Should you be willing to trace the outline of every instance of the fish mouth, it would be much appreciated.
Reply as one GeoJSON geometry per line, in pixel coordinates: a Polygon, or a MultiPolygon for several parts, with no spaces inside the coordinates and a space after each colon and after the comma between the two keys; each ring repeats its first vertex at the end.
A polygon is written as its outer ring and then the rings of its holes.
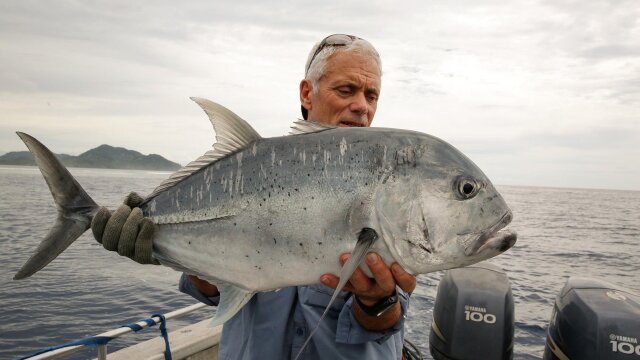
{"type": "Polygon", "coordinates": [[[465,250],[465,255],[470,256],[479,254],[489,250],[494,250],[498,253],[502,253],[512,247],[515,243],[517,239],[517,233],[509,229],[502,229],[510,223],[513,217],[511,212],[507,211],[497,223],[482,232],[465,250]]]}

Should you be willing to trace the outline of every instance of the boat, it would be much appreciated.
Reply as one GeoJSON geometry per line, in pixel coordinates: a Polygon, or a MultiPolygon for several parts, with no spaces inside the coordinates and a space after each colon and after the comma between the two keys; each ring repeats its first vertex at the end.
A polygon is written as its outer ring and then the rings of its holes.
{"type": "Polygon", "coordinates": [[[95,347],[97,352],[96,359],[101,360],[108,360],[154,359],[163,360],[169,358],[173,360],[181,359],[198,360],[218,360],[218,346],[223,326],[210,327],[211,319],[206,319],[170,332],[163,331],[166,320],[177,318],[194,312],[208,306],[201,303],[197,303],[166,314],[159,314],[132,324],[127,325],[87,338],[41,350],[33,354],[28,355],[19,359],[39,360],[58,359],[66,357],[90,347],[95,347]],[[116,351],[112,353],[107,352],[108,342],[119,337],[151,327],[159,324],[163,336],[154,338],[116,351]],[[166,357],[167,352],[170,356],[166,357]]]}
{"type": "MultiPolygon", "coordinates": [[[[429,351],[435,360],[514,359],[514,302],[508,277],[503,270],[487,262],[480,263],[446,271],[438,286],[429,338],[429,351]]],[[[556,297],[547,333],[543,360],[594,360],[598,359],[619,360],[633,359],[640,356],[640,297],[632,291],[601,280],[591,278],[571,277],[556,297]]],[[[47,350],[24,359],[36,360],[55,359],[71,354],[87,346],[96,346],[98,360],[161,359],[217,360],[219,343],[222,327],[209,327],[210,319],[201,321],[156,338],[113,352],[107,356],[107,344],[95,344],[101,338],[114,338],[158,324],[162,330],[166,320],[187,314],[206,306],[202,304],[195,304],[164,315],[157,315],[145,320],[100,334],[94,337],[47,350]]]]}

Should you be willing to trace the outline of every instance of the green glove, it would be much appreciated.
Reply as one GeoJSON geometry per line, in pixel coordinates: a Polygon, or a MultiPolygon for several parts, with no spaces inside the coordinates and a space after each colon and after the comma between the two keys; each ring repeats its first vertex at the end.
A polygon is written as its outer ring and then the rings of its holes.
{"type": "Polygon", "coordinates": [[[138,207],[144,199],[134,192],[131,192],[125,199],[124,204],[119,207],[113,214],[105,207],[101,207],[92,219],[91,228],[95,239],[102,244],[104,248],[110,251],[117,251],[119,255],[126,256],[139,263],[144,264],[152,264],[159,265],[159,262],[152,257],[152,241],[154,233],[154,224],[150,219],[143,216],[142,210],[138,207]]]}

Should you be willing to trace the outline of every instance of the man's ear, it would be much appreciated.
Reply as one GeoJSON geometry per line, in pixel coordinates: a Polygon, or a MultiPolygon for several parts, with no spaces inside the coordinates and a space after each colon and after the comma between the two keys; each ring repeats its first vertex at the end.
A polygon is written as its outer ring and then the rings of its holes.
{"type": "Polygon", "coordinates": [[[312,106],[311,98],[312,86],[310,81],[308,80],[302,80],[299,87],[300,89],[300,100],[301,104],[307,111],[311,110],[312,106]]]}

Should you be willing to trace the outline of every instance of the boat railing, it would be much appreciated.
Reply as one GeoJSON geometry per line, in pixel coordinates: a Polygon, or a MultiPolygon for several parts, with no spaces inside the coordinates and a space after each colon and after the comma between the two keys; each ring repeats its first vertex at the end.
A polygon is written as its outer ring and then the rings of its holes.
{"type": "MultiPolygon", "coordinates": [[[[97,349],[97,360],[107,360],[107,342],[111,340],[142,329],[159,324],[163,321],[161,315],[155,315],[150,318],[133,324],[127,325],[78,341],[67,344],[54,347],[36,353],[37,355],[28,356],[20,359],[39,360],[62,358],[82,350],[90,346],[95,346],[97,349]],[[101,342],[97,343],[90,341],[94,339],[108,339],[103,343],[101,342]],[[77,343],[83,344],[71,345],[77,343]]],[[[207,306],[202,303],[198,303],[162,315],[167,320],[179,317],[193,312],[207,306]]]]}

